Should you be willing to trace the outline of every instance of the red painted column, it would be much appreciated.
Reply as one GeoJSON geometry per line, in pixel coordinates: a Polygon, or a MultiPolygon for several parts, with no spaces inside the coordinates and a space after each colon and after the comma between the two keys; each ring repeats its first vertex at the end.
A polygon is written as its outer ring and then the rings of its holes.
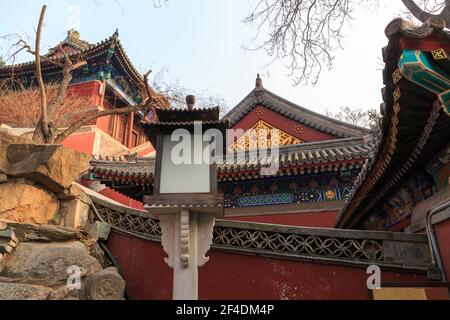
{"type": "Polygon", "coordinates": [[[133,131],[134,117],[134,112],[132,112],[129,116],[128,134],[127,141],[127,147],[130,148],[131,148],[132,136],[133,131]]]}

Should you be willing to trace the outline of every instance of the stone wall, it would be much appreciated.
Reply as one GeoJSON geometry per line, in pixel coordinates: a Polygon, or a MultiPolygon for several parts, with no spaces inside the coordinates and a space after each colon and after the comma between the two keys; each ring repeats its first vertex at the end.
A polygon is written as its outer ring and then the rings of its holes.
{"type": "Polygon", "coordinates": [[[114,300],[123,299],[125,288],[125,283],[114,267],[109,267],[94,235],[87,235],[82,231],[77,229],[57,226],[0,222],[0,246],[0,300],[20,300],[24,299],[37,300],[114,300]],[[1,244],[9,243],[9,247],[1,244]]]}

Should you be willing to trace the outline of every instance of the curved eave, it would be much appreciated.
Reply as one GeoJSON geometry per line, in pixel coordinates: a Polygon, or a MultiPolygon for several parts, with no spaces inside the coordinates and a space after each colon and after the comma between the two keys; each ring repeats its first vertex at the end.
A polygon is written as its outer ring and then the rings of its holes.
{"type": "MultiPolygon", "coordinates": [[[[250,158],[248,153],[244,154],[243,158],[228,164],[226,163],[218,165],[218,181],[233,181],[274,177],[291,176],[316,173],[336,172],[343,169],[361,168],[374,149],[374,144],[369,135],[362,138],[353,138],[338,140],[334,140],[281,147],[279,151],[279,169],[273,174],[269,176],[265,175],[261,175],[261,168],[271,163],[271,155],[257,159],[250,158]]],[[[107,178],[117,181],[144,181],[147,183],[153,183],[154,164],[154,160],[147,160],[140,162],[121,162],[97,160],[92,160],[90,171],[107,178]]]]}
{"type": "Polygon", "coordinates": [[[117,39],[117,43],[116,52],[117,56],[119,59],[120,64],[124,71],[125,71],[132,77],[136,84],[142,88],[143,88],[143,77],[137,70],[132,63],[127,54],[119,39],[117,39]]]}
{"type": "MultiPolygon", "coordinates": [[[[76,57],[80,55],[85,59],[89,61],[94,59],[110,47],[111,43],[116,39],[112,36],[108,38],[90,46],[82,50],[68,54],[69,57],[76,57]]],[[[26,74],[35,72],[35,61],[26,62],[14,65],[10,65],[0,68],[0,76],[4,74],[9,74],[13,72],[17,74],[26,74]]],[[[54,69],[59,69],[59,67],[52,64],[46,60],[42,60],[42,67],[43,71],[54,69]]],[[[59,62],[63,62],[64,58],[62,54],[48,57],[49,60],[59,62]]]]}
{"type": "MultiPolygon", "coordinates": [[[[68,54],[68,56],[74,58],[81,55],[89,63],[98,59],[102,59],[106,58],[108,48],[109,50],[115,41],[115,54],[113,58],[115,58],[122,71],[129,75],[135,84],[141,88],[143,88],[143,78],[133,65],[116,34],[95,44],[90,45],[87,47],[76,52],[68,54]]],[[[30,74],[35,72],[35,64],[34,60],[29,62],[14,65],[10,65],[0,68],[0,78],[3,75],[9,75],[13,73],[17,75],[23,75],[30,74]]],[[[61,68],[54,65],[47,61],[42,60],[42,71],[49,71],[58,70],[61,68]]],[[[64,56],[61,54],[45,58],[57,62],[63,62],[64,56]]]]}
{"type": "MultiPolygon", "coordinates": [[[[380,106],[383,115],[381,135],[378,140],[375,154],[366,163],[355,182],[353,189],[347,202],[336,220],[335,227],[340,228],[357,228],[372,209],[382,203],[409,178],[414,170],[424,166],[448,145],[448,137],[450,133],[450,118],[446,113],[437,94],[428,90],[419,84],[406,77],[399,68],[399,60],[404,50],[420,48],[419,44],[428,51],[443,48],[450,49],[450,37],[448,33],[429,24],[425,24],[420,27],[415,27],[401,19],[395,19],[386,29],[386,34],[389,38],[389,44],[383,51],[383,55],[386,65],[383,72],[385,87],[382,91],[384,103],[380,106]],[[437,38],[445,40],[439,44],[435,42],[437,38]]],[[[436,59],[433,63],[441,70],[450,74],[449,61],[436,59]]]]}

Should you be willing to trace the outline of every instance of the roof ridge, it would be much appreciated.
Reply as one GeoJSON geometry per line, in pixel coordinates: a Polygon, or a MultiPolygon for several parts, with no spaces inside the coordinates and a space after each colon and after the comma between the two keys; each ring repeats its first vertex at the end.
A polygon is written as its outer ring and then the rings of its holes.
{"type": "Polygon", "coordinates": [[[263,90],[279,99],[280,99],[284,102],[293,106],[305,112],[310,113],[320,118],[322,118],[336,123],[340,125],[353,128],[359,130],[370,132],[373,130],[345,122],[322,114],[309,109],[301,106],[282,97],[264,88],[263,89],[263,90]]]}
{"type": "Polygon", "coordinates": [[[338,137],[356,137],[374,133],[373,130],[354,125],[343,121],[337,120],[303,107],[280,96],[264,88],[255,88],[248,94],[232,109],[222,119],[229,119],[232,126],[244,117],[259,104],[263,105],[273,110],[298,122],[302,122],[306,125],[338,137]]]}
{"type": "MultiPolygon", "coordinates": [[[[106,45],[111,44],[114,42],[118,45],[115,46],[116,54],[119,64],[123,65],[124,61],[125,63],[124,69],[130,69],[130,78],[138,84],[142,84],[143,78],[131,61],[121,43],[119,36],[117,28],[114,33],[110,36],[106,38],[95,43],[91,43],[87,46],[80,50],[68,54],[69,57],[73,57],[78,55],[83,54],[89,53],[90,50],[95,50],[95,48],[106,45]],[[118,57],[122,55],[122,58],[118,57]]],[[[34,65],[36,61],[32,60],[32,61],[25,62],[17,64],[7,65],[0,67],[0,71],[7,72],[19,68],[28,68],[34,65]]],[[[63,59],[63,55],[51,55],[51,52],[47,55],[49,59],[57,61],[63,59]]],[[[43,63],[45,64],[45,60],[43,63]]]]}
{"type": "MultiPolygon", "coordinates": [[[[106,43],[117,38],[116,35],[116,31],[114,34],[106,38],[95,43],[90,43],[86,41],[86,42],[90,44],[77,52],[68,53],[68,56],[71,57],[84,53],[91,49],[106,43]]],[[[2,67],[0,67],[0,70],[16,67],[21,67],[35,64],[35,60],[30,60],[32,61],[22,62],[22,63],[6,65],[2,67]]],[[[61,42],[56,46],[48,50],[50,51],[45,56],[49,58],[47,59],[54,60],[62,59],[65,57],[62,55],[49,56],[51,50],[55,49],[67,39],[67,38],[61,42]]],[[[86,40],[81,40],[84,41],[86,40]]]]}

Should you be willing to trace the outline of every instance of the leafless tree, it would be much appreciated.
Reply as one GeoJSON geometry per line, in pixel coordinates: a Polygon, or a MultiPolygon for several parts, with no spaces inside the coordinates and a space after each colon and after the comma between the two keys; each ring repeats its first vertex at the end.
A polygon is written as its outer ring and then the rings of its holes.
{"type": "Polygon", "coordinates": [[[349,123],[355,125],[359,126],[373,129],[377,129],[379,125],[379,120],[381,116],[373,109],[365,111],[360,108],[353,109],[349,107],[341,107],[339,111],[335,113],[331,112],[327,110],[326,115],[332,118],[349,123]]]}
{"type": "Polygon", "coordinates": [[[178,108],[182,108],[186,107],[185,97],[188,95],[195,95],[198,107],[210,108],[219,106],[222,114],[226,113],[228,110],[228,103],[224,98],[207,90],[201,91],[189,89],[183,86],[178,79],[170,78],[168,68],[163,68],[156,72],[155,73],[151,80],[151,87],[170,101],[171,105],[178,108]]]}
{"type": "MultiPolygon", "coordinates": [[[[35,128],[39,121],[41,112],[40,101],[40,92],[34,85],[26,85],[15,79],[13,84],[10,79],[0,81],[0,124],[4,123],[15,127],[30,128],[35,128]]],[[[97,108],[90,97],[81,97],[73,92],[69,89],[62,103],[55,109],[53,118],[56,127],[61,128],[68,127],[73,123],[78,121],[85,115],[92,115],[97,113],[97,108]]],[[[46,91],[48,99],[54,99],[57,95],[59,91],[59,85],[56,83],[46,83],[46,91]]]]}
{"type": "MultiPolygon", "coordinates": [[[[378,1],[356,0],[258,0],[249,15],[244,18],[244,22],[248,23],[256,27],[256,35],[254,40],[258,43],[252,50],[265,50],[271,57],[288,61],[287,67],[290,71],[296,85],[309,82],[316,84],[323,68],[332,69],[333,61],[333,52],[337,49],[341,48],[344,26],[350,22],[352,10],[362,3],[372,4],[378,1]]],[[[429,17],[438,17],[444,20],[450,27],[450,0],[401,0],[410,13],[421,22],[425,22],[429,17]]]]}
{"type": "MultiPolygon", "coordinates": [[[[67,90],[72,79],[72,72],[77,69],[85,65],[87,62],[83,60],[81,56],[69,56],[61,46],[57,54],[57,59],[50,59],[40,54],[40,47],[43,24],[46,10],[45,4],[42,8],[36,32],[35,45],[34,49],[23,40],[21,38],[16,44],[17,50],[11,55],[14,56],[20,52],[25,51],[33,54],[35,61],[35,71],[39,94],[39,118],[36,124],[33,136],[33,141],[40,143],[60,143],[82,126],[98,118],[115,114],[126,114],[154,107],[166,106],[164,97],[158,94],[149,86],[148,81],[149,71],[143,77],[143,91],[146,98],[144,103],[136,106],[114,109],[92,113],[88,112],[80,117],[73,117],[73,120],[64,131],[58,132],[57,127],[60,114],[65,112],[70,113],[70,111],[63,108],[67,95],[67,90]],[[41,65],[43,60],[60,68],[63,77],[56,89],[56,94],[49,98],[49,87],[45,83],[42,76],[42,70],[41,65]]],[[[54,85],[51,90],[55,90],[54,85]]]]}

